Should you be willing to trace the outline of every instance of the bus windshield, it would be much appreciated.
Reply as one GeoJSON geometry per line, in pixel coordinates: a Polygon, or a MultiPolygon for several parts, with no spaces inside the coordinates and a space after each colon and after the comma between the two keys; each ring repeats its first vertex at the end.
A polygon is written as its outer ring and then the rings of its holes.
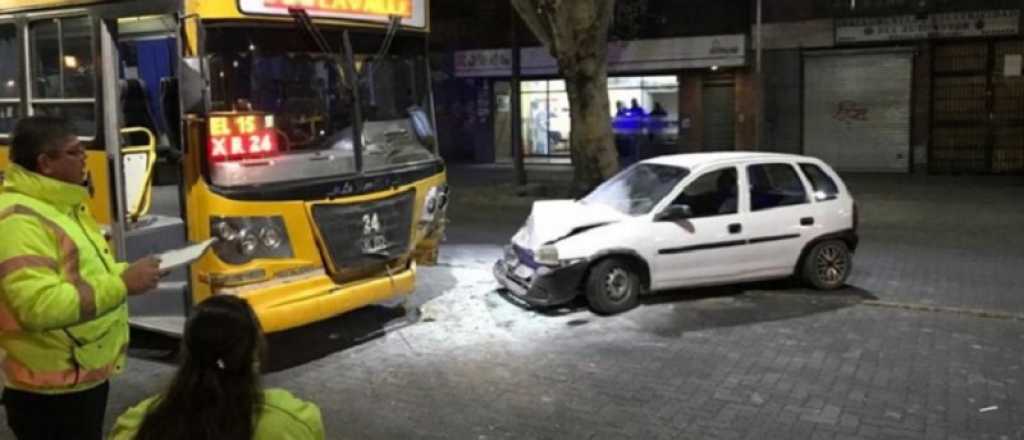
{"type": "Polygon", "coordinates": [[[362,146],[362,170],[357,169],[353,148],[354,104],[351,91],[340,81],[336,65],[340,65],[341,32],[323,30],[324,36],[332,47],[332,53],[323,53],[309,37],[293,28],[250,28],[214,27],[207,31],[207,48],[211,85],[212,111],[217,112],[253,112],[273,116],[280,154],[269,167],[239,166],[233,163],[216,163],[212,172],[215,185],[249,185],[335,176],[359,172],[378,172],[437,161],[432,124],[433,120],[423,36],[397,35],[385,53],[380,52],[385,33],[352,32],[351,37],[358,80],[345,82],[360,86],[363,121],[362,146]]]}

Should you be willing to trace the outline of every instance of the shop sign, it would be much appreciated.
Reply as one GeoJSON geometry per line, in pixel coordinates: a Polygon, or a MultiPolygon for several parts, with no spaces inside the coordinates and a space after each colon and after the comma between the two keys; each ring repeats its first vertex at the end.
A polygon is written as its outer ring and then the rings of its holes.
{"type": "MultiPolygon", "coordinates": [[[[609,43],[607,55],[609,73],[623,73],[649,71],[706,68],[713,66],[726,67],[742,66],[746,64],[747,38],[744,34],[636,40],[609,43]]],[[[454,54],[455,77],[511,77],[511,49],[460,50],[454,54]]],[[[557,62],[544,47],[521,48],[521,75],[554,75],[558,73],[557,62]]]]}
{"type": "Polygon", "coordinates": [[[403,25],[423,28],[426,24],[426,7],[425,0],[239,0],[239,6],[242,13],[268,15],[290,15],[289,10],[293,8],[305,10],[311,17],[365,20],[383,22],[387,22],[391,16],[401,17],[403,25]]]}
{"type": "Polygon", "coordinates": [[[469,50],[456,52],[454,56],[454,65],[456,76],[465,77],[504,76],[510,75],[511,69],[511,59],[512,53],[511,49],[490,49],[488,50],[469,50]]]}
{"type": "Polygon", "coordinates": [[[914,40],[936,38],[979,37],[1017,35],[1020,27],[1020,10],[990,10],[931,14],[924,16],[906,15],[882,17],[842,18],[835,21],[835,38],[837,44],[914,40]]]}

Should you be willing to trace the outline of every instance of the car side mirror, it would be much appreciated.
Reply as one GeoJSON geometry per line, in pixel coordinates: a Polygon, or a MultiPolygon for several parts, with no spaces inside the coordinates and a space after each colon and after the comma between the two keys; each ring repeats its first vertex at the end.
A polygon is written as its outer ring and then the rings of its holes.
{"type": "Polygon", "coordinates": [[[689,205],[681,204],[674,204],[669,206],[655,216],[655,221],[673,221],[680,220],[692,217],[693,213],[689,205]]]}

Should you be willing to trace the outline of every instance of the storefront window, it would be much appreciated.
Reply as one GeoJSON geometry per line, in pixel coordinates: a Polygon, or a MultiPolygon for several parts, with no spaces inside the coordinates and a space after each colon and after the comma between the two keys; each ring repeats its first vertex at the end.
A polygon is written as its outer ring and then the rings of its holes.
{"type": "Polygon", "coordinates": [[[653,150],[658,145],[675,144],[677,140],[679,115],[678,110],[678,78],[674,75],[609,78],[610,115],[613,119],[613,128],[617,138],[617,146],[621,154],[627,159],[635,159],[645,154],[642,149],[653,150]]]}
{"type": "Polygon", "coordinates": [[[522,115],[524,151],[528,156],[567,156],[569,152],[570,121],[568,96],[565,90],[565,84],[563,80],[541,80],[539,81],[523,81],[522,86],[522,115]]]}
{"type": "MultiPolygon", "coordinates": [[[[678,78],[674,75],[656,76],[628,76],[608,78],[610,113],[617,134],[644,134],[648,143],[674,144],[678,136],[678,78]],[[626,120],[618,119],[625,115],[631,119],[626,120]]],[[[565,156],[569,155],[570,125],[569,104],[564,80],[535,80],[521,82],[522,127],[524,152],[528,156],[565,156]]]]}

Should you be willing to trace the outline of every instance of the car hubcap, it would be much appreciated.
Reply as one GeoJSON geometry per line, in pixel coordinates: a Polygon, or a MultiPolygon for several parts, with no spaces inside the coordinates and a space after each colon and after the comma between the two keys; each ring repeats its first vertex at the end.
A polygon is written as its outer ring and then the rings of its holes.
{"type": "Polygon", "coordinates": [[[620,301],[628,296],[630,292],[629,274],[624,270],[620,268],[615,268],[607,274],[606,283],[606,289],[609,299],[616,301],[620,301]]]}
{"type": "Polygon", "coordinates": [[[848,263],[845,252],[836,244],[824,246],[818,254],[816,268],[820,280],[829,284],[837,284],[842,281],[848,269],[848,263]]]}

